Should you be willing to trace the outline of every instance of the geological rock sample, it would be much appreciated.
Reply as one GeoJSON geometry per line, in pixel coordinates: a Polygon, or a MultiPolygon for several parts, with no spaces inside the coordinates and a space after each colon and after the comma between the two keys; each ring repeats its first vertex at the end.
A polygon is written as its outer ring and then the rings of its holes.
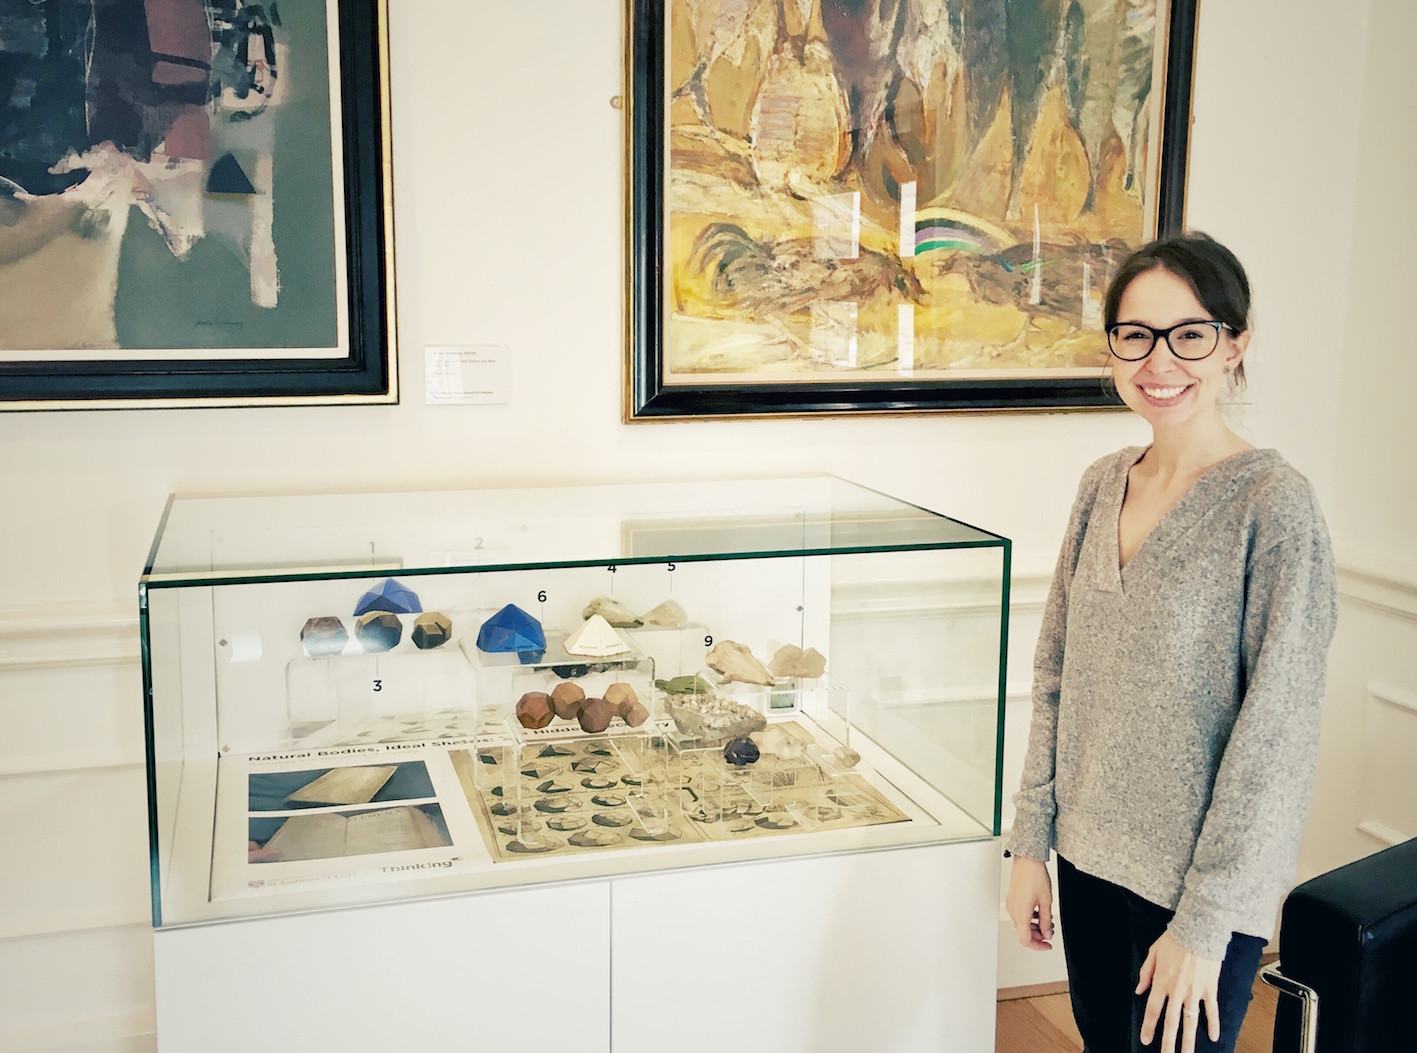
{"type": "Polygon", "coordinates": [[[586,696],[584,690],[574,683],[568,681],[559,684],[554,688],[550,696],[555,713],[558,718],[567,720],[576,719],[586,696]]]}
{"type": "Polygon", "coordinates": [[[600,615],[593,615],[584,625],[566,639],[564,647],[568,654],[595,657],[604,657],[624,653],[631,649],[610,624],[600,615]]]}
{"type": "Polygon", "coordinates": [[[314,656],[336,655],[342,653],[348,641],[348,633],[339,617],[326,616],[309,619],[302,628],[300,638],[307,654],[314,656]]]}
{"type": "Polygon", "coordinates": [[[609,725],[615,714],[614,709],[609,702],[601,698],[588,698],[581,704],[578,719],[581,727],[585,732],[593,734],[603,732],[609,725]]]}
{"type": "Polygon", "coordinates": [[[362,595],[353,610],[356,616],[376,611],[380,611],[397,614],[422,612],[422,608],[419,598],[414,592],[391,578],[380,583],[362,595]]]}
{"type": "Polygon", "coordinates": [[[670,628],[681,626],[688,621],[688,616],[683,607],[673,599],[667,599],[641,617],[644,624],[655,627],[670,628]]]}
{"type": "Polygon", "coordinates": [[[780,677],[818,678],[824,674],[826,659],[814,648],[810,648],[805,651],[788,643],[777,650],[770,663],[771,672],[780,677]]]}
{"type": "Polygon", "coordinates": [[[446,643],[451,638],[451,621],[447,616],[437,612],[421,614],[415,621],[411,638],[416,647],[421,650],[435,649],[446,643]]]}
{"type": "Polygon", "coordinates": [[[667,695],[664,708],[681,733],[700,739],[706,745],[716,745],[766,728],[766,721],[762,714],[746,706],[711,695],[667,695]]]}
{"type": "Polygon", "coordinates": [[[366,653],[376,653],[390,650],[400,642],[402,631],[402,626],[397,616],[386,612],[371,612],[362,616],[356,621],[355,636],[366,653]]]}
{"type": "Polygon", "coordinates": [[[757,762],[760,757],[760,750],[756,743],[749,737],[737,737],[728,742],[723,751],[724,758],[730,765],[743,766],[757,762]]]}
{"type": "Polygon", "coordinates": [[[544,728],[551,723],[554,713],[550,696],[543,692],[528,692],[522,696],[516,704],[515,711],[518,720],[523,727],[530,729],[544,728]]]}
{"type": "Polygon", "coordinates": [[[637,696],[630,684],[618,682],[612,684],[604,691],[603,696],[616,710],[618,715],[625,704],[638,701],[637,696]]]}
{"type": "Polygon", "coordinates": [[[725,640],[719,642],[707,654],[705,660],[709,667],[731,681],[770,686],[774,684],[773,674],[754,656],[749,648],[735,641],[725,640]]]}
{"type": "Polygon", "coordinates": [[[611,597],[602,596],[592,600],[582,611],[582,617],[587,620],[597,615],[603,617],[611,626],[623,628],[638,628],[644,623],[627,605],[611,597]]]}
{"type": "Polygon", "coordinates": [[[833,752],[834,758],[845,768],[853,768],[860,762],[861,758],[860,754],[856,751],[846,746],[839,746],[833,752]]]}
{"type": "Polygon", "coordinates": [[[635,700],[623,704],[619,711],[619,715],[626,725],[633,728],[641,726],[649,718],[649,711],[643,704],[635,700]]]}

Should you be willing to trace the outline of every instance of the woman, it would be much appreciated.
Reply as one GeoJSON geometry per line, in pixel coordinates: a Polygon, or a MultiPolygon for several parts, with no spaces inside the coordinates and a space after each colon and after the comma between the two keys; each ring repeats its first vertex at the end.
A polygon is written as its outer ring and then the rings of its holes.
{"type": "Polygon", "coordinates": [[[1022,944],[1048,950],[1053,931],[1048,851],[1058,852],[1059,906],[1074,1015],[1089,1053],[1159,1049],[1232,1051],[1279,902],[1292,878],[1314,770],[1326,657],[1336,618],[1335,568],[1323,518],[1308,482],[1274,451],[1254,449],[1227,426],[1221,413],[1221,394],[1242,385],[1251,293],[1243,269],[1232,253],[1204,234],[1185,234],[1145,245],[1122,265],[1106,300],[1105,315],[1114,382],[1123,401],[1151,425],[1154,441],[1098,460],[1082,478],[1054,576],[1035,658],[1032,723],[1009,852],[1013,857],[1007,907],[1022,944]]]}

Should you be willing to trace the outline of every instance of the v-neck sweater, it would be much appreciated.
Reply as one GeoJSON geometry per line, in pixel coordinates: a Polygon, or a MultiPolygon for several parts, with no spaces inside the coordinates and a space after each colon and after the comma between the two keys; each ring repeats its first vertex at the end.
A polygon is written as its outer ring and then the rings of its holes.
{"type": "Polygon", "coordinates": [[[1223,960],[1232,931],[1270,938],[1279,902],[1292,880],[1313,781],[1327,655],[1337,616],[1335,570],[1326,525],[1309,482],[1272,450],[1251,450],[1229,458],[1204,473],[1156,525],[1124,567],[1119,560],[1118,524],[1130,470],[1146,450],[1133,446],[1096,462],[1082,478],[1052,581],[1035,656],[1031,728],[1009,848],[1014,854],[1045,861],[1052,847],[1077,867],[1175,912],[1167,931],[1183,945],[1205,958],[1223,960]]]}

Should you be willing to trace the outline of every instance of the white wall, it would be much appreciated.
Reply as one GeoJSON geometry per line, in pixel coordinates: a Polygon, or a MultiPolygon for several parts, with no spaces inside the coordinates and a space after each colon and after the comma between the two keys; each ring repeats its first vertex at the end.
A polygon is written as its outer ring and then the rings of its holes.
{"type": "MultiPolygon", "coordinates": [[[[144,949],[145,827],[135,657],[135,583],[167,492],[444,486],[586,479],[583,451],[597,450],[596,479],[834,471],[1014,537],[1018,572],[1034,584],[1049,571],[1079,473],[1093,458],[1147,436],[1126,414],[1073,414],[622,426],[620,422],[622,117],[609,100],[622,90],[619,0],[546,0],[524,4],[394,0],[391,25],[402,405],[390,408],[58,413],[0,416],[0,772],[0,839],[6,844],[82,843],[100,834],[111,847],[94,864],[62,852],[7,852],[0,919],[0,976],[30,979],[0,985],[0,1051],[92,1042],[94,1049],[144,1048],[147,1039],[125,1038],[150,1026],[150,958],[144,949]],[[508,342],[516,358],[516,400],[510,407],[429,407],[423,404],[423,346],[458,342],[508,342]],[[57,956],[77,938],[104,949],[65,998],[55,994],[57,956]],[[62,778],[26,773],[54,767],[80,769],[62,778]]],[[[1367,2],[1230,0],[1202,5],[1191,186],[1192,222],[1234,245],[1253,273],[1260,324],[1244,425],[1257,443],[1277,446],[1317,483],[1336,525],[1334,494],[1372,484],[1335,470],[1334,437],[1379,404],[1335,404],[1350,289],[1349,254],[1375,272],[1398,255],[1385,235],[1383,258],[1369,260],[1368,230],[1382,219],[1364,200],[1355,231],[1353,210],[1367,2]]],[[[1386,170],[1364,126],[1363,172],[1386,170]]],[[[1396,35],[1377,43],[1396,75],[1399,59],[1396,35]]],[[[1372,340],[1368,350],[1390,366],[1392,342],[1372,340]]],[[[1027,660],[1015,660],[1011,680],[1027,682],[1027,660]]],[[[1032,607],[1015,632],[1036,633],[1032,607]]],[[[1412,121],[1394,122],[1410,151],[1412,121]]],[[[1402,5],[1389,1],[1374,8],[1393,19],[1402,5]]],[[[1013,757],[1023,724],[1010,719],[1013,757]]]]}

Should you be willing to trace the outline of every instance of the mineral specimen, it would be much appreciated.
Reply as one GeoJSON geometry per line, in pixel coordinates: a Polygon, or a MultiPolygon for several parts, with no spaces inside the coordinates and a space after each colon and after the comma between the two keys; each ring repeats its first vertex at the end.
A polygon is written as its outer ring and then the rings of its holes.
{"type": "Polygon", "coordinates": [[[515,707],[516,717],[523,727],[530,729],[540,729],[550,724],[554,714],[550,696],[543,692],[528,692],[521,697],[515,707]]]}
{"type": "Polygon", "coordinates": [[[609,702],[601,698],[591,698],[585,700],[581,705],[578,718],[582,730],[588,733],[600,733],[606,729],[615,715],[614,709],[609,702]]]}
{"type": "Polygon", "coordinates": [[[700,739],[707,745],[717,745],[761,730],[767,725],[763,715],[749,707],[711,695],[671,695],[665,698],[665,710],[682,734],[700,739]]]}
{"type": "Polygon", "coordinates": [[[655,842],[670,842],[678,839],[683,835],[672,829],[653,831],[638,827],[631,832],[631,837],[637,840],[655,842]]]}
{"type": "Polygon", "coordinates": [[[626,725],[633,728],[641,726],[649,717],[649,711],[643,704],[637,701],[632,701],[622,706],[619,715],[626,725]]]}
{"type": "Polygon", "coordinates": [[[615,710],[617,715],[622,715],[626,704],[638,702],[638,698],[632,687],[628,684],[616,682],[612,684],[604,691],[603,696],[606,701],[610,703],[615,710]]]}
{"type": "Polygon", "coordinates": [[[557,814],[578,809],[581,801],[571,797],[543,797],[536,801],[534,806],[536,810],[548,814],[557,814]]]}
{"type": "Polygon", "coordinates": [[[605,812],[592,815],[592,822],[601,826],[616,828],[628,826],[632,821],[630,816],[620,812],[605,812]]]}
{"type": "Polygon", "coordinates": [[[846,746],[839,746],[833,752],[834,758],[845,768],[851,768],[860,762],[861,758],[860,754],[856,751],[846,746]]]}
{"type": "Polygon", "coordinates": [[[566,720],[576,719],[579,714],[585,695],[584,690],[574,683],[564,682],[557,685],[553,690],[550,697],[557,717],[566,720]]]}
{"type": "Polygon", "coordinates": [[[476,645],[482,651],[492,653],[543,651],[546,646],[544,631],[536,619],[513,604],[508,604],[485,621],[479,630],[476,645]]]}
{"type": "Polygon", "coordinates": [[[724,758],[730,765],[743,766],[757,762],[760,757],[759,747],[748,737],[737,737],[728,742],[723,751],[724,758]]]}
{"type": "Polygon", "coordinates": [[[616,779],[597,776],[589,776],[581,780],[582,787],[592,790],[604,790],[613,788],[619,785],[616,779]]]}
{"type": "Polygon", "coordinates": [[[411,638],[416,647],[421,650],[435,649],[446,643],[451,638],[451,621],[447,616],[436,612],[421,614],[415,621],[411,638]]]}
{"type": "Polygon", "coordinates": [[[594,599],[585,607],[582,613],[583,619],[589,619],[596,615],[603,617],[611,626],[625,628],[637,628],[643,624],[642,620],[634,614],[632,610],[623,603],[610,597],[602,596],[594,599]]]}
{"type": "Polygon", "coordinates": [[[387,579],[362,595],[354,608],[355,616],[377,611],[392,613],[418,613],[423,610],[418,597],[414,592],[393,579],[387,579]]]}
{"type": "Polygon", "coordinates": [[[568,654],[595,657],[602,657],[624,653],[631,649],[610,624],[600,615],[593,615],[582,627],[567,637],[564,647],[568,654]]]}
{"type": "Polygon", "coordinates": [[[604,807],[614,808],[623,806],[626,802],[626,798],[616,794],[608,794],[598,793],[592,796],[592,803],[604,807]]]}
{"type": "Polygon", "coordinates": [[[688,619],[687,614],[682,606],[672,599],[668,599],[663,602],[642,616],[643,623],[651,626],[667,628],[677,627],[686,623],[688,619]]]}
{"type": "Polygon", "coordinates": [[[542,793],[548,795],[571,792],[572,787],[567,784],[558,782],[554,779],[548,778],[537,785],[537,790],[542,793]]]}
{"type": "Polygon", "coordinates": [[[314,656],[336,655],[342,652],[348,640],[348,634],[339,617],[327,616],[310,618],[301,629],[300,638],[307,654],[314,656]]]}
{"type": "Polygon", "coordinates": [[[826,659],[814,648],[810,648],[805,651],[790,643],[779,648],[771,660],[771,673],[781,677],[796,677],[814,679],[823,675],[826,659]]]}
{"type": "Polygon", "coordinates": [[[725,640],[716,644],[705,657],[706,664],[730,681],[771,686],[774,682],[773,674],[754,657],[750,649],[736,641],[725,640]]]}
{"type": "Polygon", "coordinates": [[[698,694],[709,695],[713,693],[713,685],[706,679],[701,676],[693,675],[685,675],[666,680],[659,680],[655,682],[658,689],[668,694],[682,695],[687,694],[691,695],[698,694]]]}
{"type": "Polygon", "coordinates": [[[585,826],[588,822],[585,818],[577,816],[558,816],[548,820],[546,825],[551,829],[563,832],[575,831],[585,826]]]}
{"type": "Polygon", "coordinates": [[[558,847],[557,842],[549,839],[537,839],[532,836],[527,836],[522,839],[509,841],[507,845],[507,851],[519,854],[537,854],[551,851],[558,847]]]}
{"type": "Polygon", "coordinates": [[[395,614],[384,612],[371,612],[362,616],[356,621],[355,636],[366,653],[376,653],[390,650],[400,642],[403,627],[395,614]]]}

